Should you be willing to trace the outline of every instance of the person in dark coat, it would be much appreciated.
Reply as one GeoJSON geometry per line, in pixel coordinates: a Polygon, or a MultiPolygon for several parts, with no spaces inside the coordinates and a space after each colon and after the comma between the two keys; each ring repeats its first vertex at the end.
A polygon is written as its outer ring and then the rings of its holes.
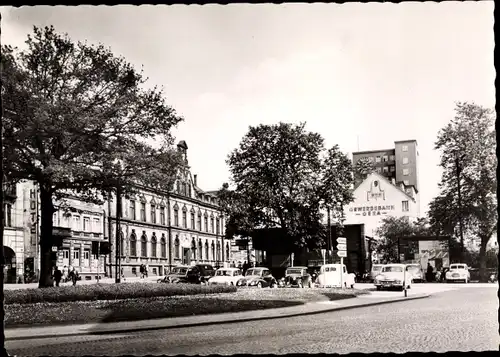
{"type": "Polygon", "coordinates": [[[58,286],[59,288],[62,277],[62,274],[61,269],[60,271],[56,265],[53,275],[54,279],[57,288],[58,286]]]}
{"type": "Polygon", "coordinates": [[[244,261],[242,269],[243,269],[243,274],[244,276],[246,272],[250,266],[249,265],[247,261],[244,261]]]}
{"type": "Polygon", "coordinates": [[[76,285],[78,278],[78,272],[75,270],[74,266],[69,274],[69,277],[71,280],[73,284],[73,286],[77,286],[76,285]]]}
{"type": "Polygon", "coordinates": [[[428,282],[434,281],[433,280],[433,272],[434,270],[431,264],[429,263],[428,262],[426,276],[428,282]]]}

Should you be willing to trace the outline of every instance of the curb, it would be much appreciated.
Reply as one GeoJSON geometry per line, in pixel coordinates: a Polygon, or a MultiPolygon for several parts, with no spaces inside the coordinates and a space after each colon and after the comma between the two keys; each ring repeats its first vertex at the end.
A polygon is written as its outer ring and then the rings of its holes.
{"type": "MultiPolygon", "coordinates": [[[[371,302],[348,306],[339,306],[322,309],[314,311],[298,312],[290,313],[281,315],[254,317],[216,321],[211,321],[196,323],[188,323],[166,326],[147,326],[134,328],[105,330],[99,331],[92,331],[91,328],[80,332],[63,334],[52,334],[33,336],[26,336],[6,338],[6,341],[15,341],[36,339],[55,338],[76,336],[89,335],[106,335],[124,333],[130,333],[142,331],[148,331],[163,330],[179,328],[184,328],[234,323],[241,322],[246,322],[303,316],[312,315],[330,312],[366,307],[406,301],[427,298],[431,296],[431,294],[423,294],[415,296],[403,297],[394,299],[371,302]]],[[[101,324],[98,326],[105,326],[105,324],[101,324]]]]}

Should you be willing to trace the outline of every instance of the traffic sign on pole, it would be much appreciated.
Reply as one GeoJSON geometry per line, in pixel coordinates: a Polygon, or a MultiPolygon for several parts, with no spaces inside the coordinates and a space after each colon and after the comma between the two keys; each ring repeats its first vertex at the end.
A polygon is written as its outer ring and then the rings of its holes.
{"type": "Polygon", "coordinates": [[[347,252],[343,250],[341,250],[337,251],[337,253],[338,257],[345,258],[343,257],[347,257],[347,252]]]}
{"type": "Polygon", "coordinates": [[[342,251],[348,250],[347,249],[347,245],[345,244],[338,243],[337,246],[337,250],[342,251]]]}
{"type": "Polygon", "coordinates": [[[345,237],[338,237],[336,241],[338,242],[336,243],[345,244],[346,244],[347,240],[345,237]]]}

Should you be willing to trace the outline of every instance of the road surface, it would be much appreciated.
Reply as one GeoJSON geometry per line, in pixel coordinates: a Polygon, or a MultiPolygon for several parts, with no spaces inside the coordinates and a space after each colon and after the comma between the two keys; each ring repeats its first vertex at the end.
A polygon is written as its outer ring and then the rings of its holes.
{"type": "MultiPolygon", "coordinates": [[[[429,298],[383,305],[297,317],[259,321],[139,332],[110,335],[69,337],[15,341],[5,341],[8,352],[18,356],[29,355],[113,355],[180,354],[193,355],[220,354],[224,355],[244,353],[259,354],[313,353],[388,352],[402,353],[412,351],[474,351],[499,350],[497,285],[479,286],[467,285],[451,290],[439,292],[429,298]]],[[[388,292],[383,294],[402,294],[399,292],[388,292]]],[[[441,287],[445,290],[452,287],[441,287]]]]}

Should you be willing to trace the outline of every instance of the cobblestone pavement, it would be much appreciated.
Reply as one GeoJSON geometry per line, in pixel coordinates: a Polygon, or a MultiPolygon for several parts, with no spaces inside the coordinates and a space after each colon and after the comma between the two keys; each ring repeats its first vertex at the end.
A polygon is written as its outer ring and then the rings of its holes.
{"type": "Polygon", "coordinates": [[[488,287],[458,287],[454,290],[439,292],[429,298],[425,299],[305,316],[269,320],[128,333],[110,335],[67,337],[5,342],[8,352],[19,356],[30,355],[113,355],[180,354],[193,355],[250,353],[255,354],[315,353],[388,352],[402,353],[412,351],[474,351],[497,350],[499,345],[497,289],[492,285],[488,287]]]}

